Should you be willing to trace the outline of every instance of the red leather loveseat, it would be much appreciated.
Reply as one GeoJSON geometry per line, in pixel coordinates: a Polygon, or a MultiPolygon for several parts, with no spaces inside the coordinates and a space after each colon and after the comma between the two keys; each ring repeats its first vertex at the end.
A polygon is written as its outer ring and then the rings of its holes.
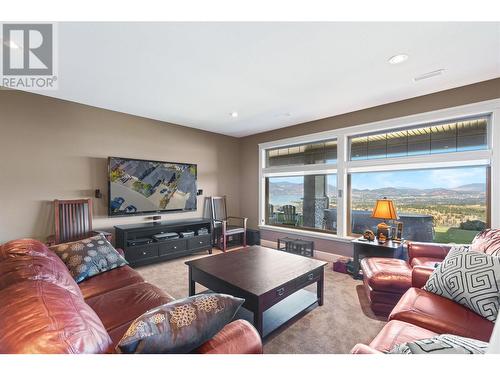
{"type": "MultiPolygon", "coordinates": [[[[75,283],[64,263],[49,249],[39,241],[28,239],[10,241],[0,247],[0,325],[2,333],[0,337],[0,353],[113,353],[115,346],[134,319],[150,309],[173,300],[166,292],[147,282],[132,268],[125,266],[95,276],[79,284],[75,283]]],[[[262,353],[262,343],[259,335],[252,325],[241,319],[227,325],[215,336],[195,351],[199,353],[262,353]]]]}
{"type": "Polygon", "coordinates": [[[494,324],[467,308],[446,298],[433,294],[422,289],[434,269],[426,267],[415,266],[412,271],[412,286],[403,295],[389,315],[388,322],[369,345],[358,344],[352,349],[352,353],[358,354],[381,353],[389,350],[398,344],[431,337],[446,333],[472,338],[488,342],[492,333],[494,324]]]}

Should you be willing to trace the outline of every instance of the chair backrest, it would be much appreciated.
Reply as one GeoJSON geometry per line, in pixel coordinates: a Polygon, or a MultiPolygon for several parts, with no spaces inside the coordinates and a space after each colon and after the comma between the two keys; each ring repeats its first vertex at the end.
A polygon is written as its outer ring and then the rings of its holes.
{"type": "Polygon", "coordinates": [[[226,220],[227,218],[226,196],[221,196],[223,197],[210,197],[211,207],[211,219],[214,221],[219,221],[226,220]]]}
{"type": "Polygon", "coordinates": [[[76,200],[54,200],[55,224],[55,244],[73,241],[87,237],[92,233],[92,199],[78,199],[76,200]]]}
{"type": "Polygon", "coordinates": [[[296,212],[296,207],[292,205],[285,205],[281,208],[283,209],[284,219],[286,222],[290,222],[295,220],[296,212]]]}

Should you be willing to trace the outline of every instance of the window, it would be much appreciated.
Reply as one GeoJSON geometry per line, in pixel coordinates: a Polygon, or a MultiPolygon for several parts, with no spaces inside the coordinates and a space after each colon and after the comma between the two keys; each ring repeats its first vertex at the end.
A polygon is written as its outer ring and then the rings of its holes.
{"type": "Polygon", "coordinates": [[[459,121],[448,122],[430,126],[424,126],[362,136],[355,136],[350,138],[350,160],[362,160],[436,154],[487,149],[487,131],[488,117],[481,117],[459,121]]]}
{"type": "Polygon", "coordinates": [[[403,238],[416,241],[448,243],[470,243],[474,237],[479,231],[488,227],[488,202],[487,195],[488,167],[466,167],[402,171],[355,173],[350,174],[351,194],[351,233],[360,234],[367,229],[373,229],[380,221],[370,217],[373,208],[376,200],[385,197],[393,200],[401,222],[403,222],[403,238]]]}
{"type": "Polygon", "coordinates": [[[491,132],[500,126],[500,99],[405,117],[325,131],[315,134],[259,144],[259,225],[274,226],[276,231],[295,233],[294,229],[311,231],[308,235],[320,238],[359,236],[366,229],[375,230],[379,221],[370,217],[376,200],[386,197],[393,200],[404,226],[403,237],[408,240],[441,242],[470,243],[476,233],[486,227],[500,228],[500,131],[491,132]]]}
{"type": "Polygon", "coordinates": [[[266,223],[270,225],[274,225],[325,231],[336,233],[337,227],[337,219],[336,174],[321,174],[319,175],[291,176],[283,177],[270,177],[266,178],[266,205],[267,209],[266,216],[266,223]]]}
{"type": "Polygon", "coordinates": [[[266,165],[270,167],[296,165],[322,164],[327,163],[335,163],[337,159],[337,140],[329,140],[320,142],[302,144],[278,148],[272,149],[266,151],[266,165]]]}

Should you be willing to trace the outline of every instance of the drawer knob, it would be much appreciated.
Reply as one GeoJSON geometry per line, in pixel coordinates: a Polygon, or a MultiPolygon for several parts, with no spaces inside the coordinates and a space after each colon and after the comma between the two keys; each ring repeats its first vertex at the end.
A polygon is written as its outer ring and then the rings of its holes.
{"type": "Polygon", "coordinates": [[[144,251],[143,250],[142,255],[146,255],[146,252],[144,251]]]}
{"type": "Polygon", "coordinates": [[[177,246],[172,247],[175,249],[177,249],[177,246]]]}
{"type": "Polygon", "coordinates": [[[309,280],[313,280],[314,276],[314,275],[315,274],[311,273],[307,275],[308,279],[309,280]]]}
{"type": "Polygon", "coordinates": [[[280,287],[277,291],[277,295],[279,296],[282,296],[284,294],[285,290],[285,289],[283,286],[281,289],[280,287]]]}
{"type": "Polygon", "coordinates": [[[203,244],[203,241],[199,241],[200,244],[203,244]]]}

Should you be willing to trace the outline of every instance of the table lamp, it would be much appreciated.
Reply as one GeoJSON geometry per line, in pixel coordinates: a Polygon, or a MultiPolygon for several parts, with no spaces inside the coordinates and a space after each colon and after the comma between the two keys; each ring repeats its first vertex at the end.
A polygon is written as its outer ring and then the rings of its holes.
{"type": "Polygon", "coordinates": [[[394,220],[398,219],[395,207],[392,200],[390,200],[385,197],[382,199],[377,200],[371,216],[372,218],[381,219],[384,221],[377,225],[377,237],[381,240],[384,235],[386,239],[389,238],[389,227],[385,220],[394,220]]]}

